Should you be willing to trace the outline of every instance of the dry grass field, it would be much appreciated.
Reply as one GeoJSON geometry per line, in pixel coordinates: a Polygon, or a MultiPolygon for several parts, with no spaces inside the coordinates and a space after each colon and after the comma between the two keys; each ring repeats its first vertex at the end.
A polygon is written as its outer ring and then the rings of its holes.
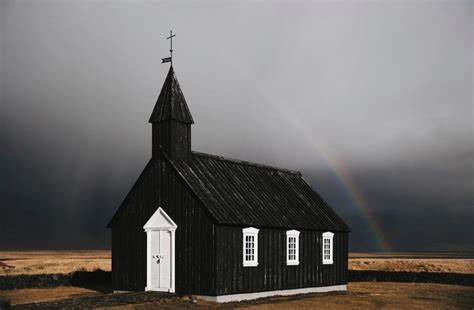
{"type": "Polygon", "coordinates": [[[85,271],[92,271],[97,269],[101,269],[107,271],[111,271],[111,256],[110,251],[92,250],[86,251],[0,251],[0,275],[5,275],[58,274],[65,274],[80,270],[85,271]]]}
{"type": "Polygon", "coordinates": [[[471,254],[449,253],[350,253],[349,264],[349,269],[363,271],[367,270],[378,271],[409,272],[433,272],[474,274],[474,256],[471,254]]]}
{"type": "MultiPolygon", "coordinates": [[[[239,303],[222,304],[222,305],[199,301],[192,303],[186,298],[179,297],[162,299],[149,303],[111,307],[105,309],[128,310],[134,309],[139,310],[165,308],[233,308],[262,310],[277,309],[379,309],[455,309],[472,308],[474,304],[474,287],[437,284],[419,284],[382,282],[378,283],[370,282],[355,282],[349,284],[347,293],[333,293],[302,295],[289,297],[277,297],[239,303]]],[[[50,289],[25,289],[6,291],[4,295],[10,297],[13,305],[41,302],[84,296],[97,296],[101,294],[89,289],[70,287],[59,287],[50,289]]]]}
{"type": "Polygon", "coordinates": [[[7,297],[11,300],[11,304],[15,305],[33,303],[46,302],[59,300],[68,298],[72,298],[80,296],[94,296],[102,294],[92,289],[79,287],[69,286],[63,286],[65,287],[46,288],[42,288],[20,289],[12,290],[0,291],[0,296],[7,297]]]}
{"type": "Polygon", "coordinates": [[[245,309],[265,310],[274,309],[382,309],[447,309],[470,308],[474,305],[474,288],[470,287],[444,285],[440,284],[415,284],[384,282],[379,283],[367,282],[357,282],[348,284],[348,292],[344,294],[319,294],[295,299],[287,298],[276,298],[266,301],[261,304],[252,305],[241,307],[245,309]]]}
{"type": "MultiPolygon", "coordinates": [[[[41,274],[55,274],[68,273],[80,270],[87,271],[92,271],[96,269],[101,269],[105,271],[111,271],[110,251],[100,250],[93,251],[0,251],[0,275],[41,274]]],[[[436,272],[459,273],[467,273],[474,274],[474,258],[465,255],[463,256],[451,254],[414,254],[386,253],[382,254],[376,253],[351,253],[349,261],[349,269],[354,270],[364,270],[410,272],[436,272]]]]}
{"type": "Polygon", "coordinates": [[[364,271],[366,270],[383,271],[406,272],[434,272],[474,274],[474,259],[425,259],[397,258],[351,258],[349,261],[349,270],[360,270],[364,271]]]}
{"type": "MultiPolygon", "coordinates": [[[[348,287],[348,293],[343,293],[310,295],[295,297],[281,297],[246,303],[228,304],[224,307],[235,307],[249,309],[294,309],[298,308],[309,309],[314,307],[332,309],[366,308],[370,309],[379,308],[418,308],[427,309],[440,308],[444,309],[453,308],[474,308],[474,287],[440,284],[375,282],[351,282],[348,287]]],[[[77,271],[92,271],[98,269],[110,271],[110,251],[2,251],[0,255],[0,275],[62,274],[77,271]]],[[[353,270],[364,270],[410,272],[437,272],[474,274],[474,260],[472,256],[463,256],[451,254],[406,254],[392,253],[384,254],[362,253],[351,253],[349,261],[349,268],[353,270]]],[[[84,296],[106,296],[97,289],[78,287],[67,286],[54,288],[32,289],[0,290],[0,296],[9,297],[14,305],[38,302],[44,302],[84,296]]],[[[181,306],[183,302],[180,297],[159,301],[166,303],[166,307],[181,306]]],[[[116,307],[118,309],[146,309],[159,304],[142,304],[116,307]]],[[[188,306],[206,307],[215,308],[220,306],[199,301],[188,306]]]]}

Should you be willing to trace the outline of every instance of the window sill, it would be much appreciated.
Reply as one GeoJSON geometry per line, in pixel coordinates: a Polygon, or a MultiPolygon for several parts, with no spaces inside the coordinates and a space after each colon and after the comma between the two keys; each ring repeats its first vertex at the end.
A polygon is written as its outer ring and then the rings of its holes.
{"type": "Polygon", "coordinates": [[[323,265],[332,265],[333,263],[333,261],[323,261],[323,265]]]}
{"type": "Polygon", "coordinates": [[[244,262],[243,265],[243,267],[254,267],[258,266],[258,262],[244,262]]]}
{"type": "Polygon", "coordinates": [[[300,262],[298,261],[287,261],[287,265],[290,266],[294,266],[299,265],[300,262]]]}

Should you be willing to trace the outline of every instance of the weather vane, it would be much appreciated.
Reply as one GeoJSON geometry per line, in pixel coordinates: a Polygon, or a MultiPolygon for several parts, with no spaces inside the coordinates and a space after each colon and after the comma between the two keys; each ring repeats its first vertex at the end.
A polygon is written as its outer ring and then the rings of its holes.
{"type": "Polygon", "coordinates": [[[172,59],[173,47],[172,43],[173,37],[177,36],[175,34],[174,36],[171,29],[170,32],[170,36],[166,38],[170,40],[170,57],[162,58],[162,63],[165,63],[170,62],[172,66],[172,59]]]}

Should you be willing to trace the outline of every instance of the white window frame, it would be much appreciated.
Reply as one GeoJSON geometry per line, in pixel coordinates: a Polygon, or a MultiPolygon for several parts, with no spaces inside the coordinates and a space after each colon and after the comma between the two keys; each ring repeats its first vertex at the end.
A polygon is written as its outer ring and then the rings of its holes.
{"type": "Polygon", "coordinates": [[[330,232],[324,232],[322,235],[322,259],[323,265],[333,264],[334,263],[333,258],[334,243],[333,241],[334,233],[330,232]],[[330,258],[325,258],[325,240],[329,240],[329,254],[330,258]]]}
{"type": "Polygon", "coordinates": [[[286,233],[287,238],[286,236],[287,243],[286,241],[287,246],[286,255],[286,261],[287,265],[291,266],[292,265],[299,265],[299,238],[300,232],[296,230],[288,230],[286,233]],[[291,255],[294,255],[294,259],[290,259],[290,242],[290,238],[295,238],[295,253],[291,255]]]}
{"type": "Polygon", "coordinates": [[[253,227],[250,227],[242,229],[243,235],[243,266],[246,267],[253,267],[258,266],[258,237],[259,229],[253,227]],[[246,251],[246,236],[253,237],[253,241],[254,245],[253,250],[253,260],[247,260],[246,251]]]}

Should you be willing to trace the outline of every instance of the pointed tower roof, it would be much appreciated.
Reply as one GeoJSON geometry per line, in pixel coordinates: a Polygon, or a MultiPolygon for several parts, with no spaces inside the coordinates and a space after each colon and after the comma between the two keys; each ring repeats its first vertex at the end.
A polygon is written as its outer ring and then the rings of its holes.
{"type": "Polygon", "coordinates": [[[150,123],[155,123],[167,120],[175,120],[190,124],[194,123],[192,116],[180,87],[172,66],[171,66],[153,111],[149,120],[150,123]]]}

